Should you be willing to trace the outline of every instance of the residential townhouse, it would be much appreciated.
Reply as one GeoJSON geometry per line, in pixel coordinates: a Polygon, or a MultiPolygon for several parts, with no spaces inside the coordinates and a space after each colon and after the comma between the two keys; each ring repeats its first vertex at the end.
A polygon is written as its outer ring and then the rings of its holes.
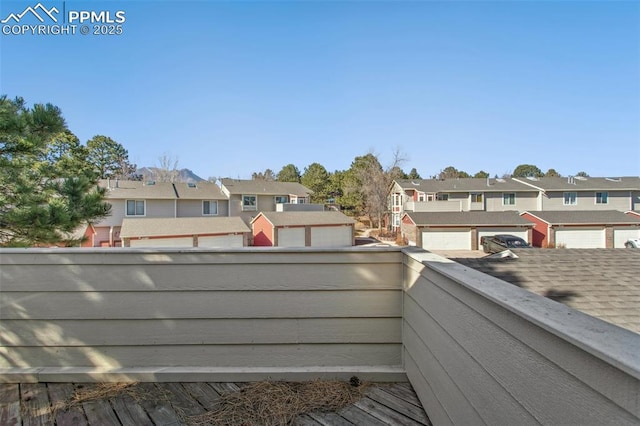
{"type": "MultiPolygon", "coordinates": [[[[271,212],[276,211],[279,204],[309,204],[312,191],[299,183],[255,180],[242,180],[225,178],[221,180],[221,191],[227,197],[229,205],[228,216],[240,216],[248,225],[259,212],[271,212]]],[[[308,209],[314,209],[313,205],[308,209]]]]}
{"type": "Polygon", "coordinates": [[[394,230],[400,230],[409,241],[422,241],[422,246],[429,249],[476,248],[475,238],[470,238],[466,228],[463,233],[454,233],[454,229],[438,229],[440,241],[431,233],[428,239],[416,238],[412,227],[419,226],[430,229],[442,225],[439,221],[430,222],[432,216],[420,216],[420,223],[414,223],[404,213],[418,213],[457,212],[456,220],[467,225],[472,230],[482,223],[474,223],[474,212],[496,212],[515,211],[521,213],[528,220],[537,224],[528,241],[542,247],[559,243],[568,247],[623,247],[625,238],[636,237],[639,231],[637,224],[618,220],[602,220],[615,216],[617,212],[640,211],[640,177],[606,178],[574,177],[559,178],[458,179],[394,180],[389,192],[389,207],[391,211],[391,225],[394,230]],[[553,222],[561,238],[553,243],[537,229],[543,226],[537,219],[536,212],[551,214],[563,220],[553,222]],[[570,212],[584,213],[578,218],[570,212]]]}
{"type": "Polygon", "coordinates": [[[102,180],[97,184],[106,190],[105,199],[112,205],[111,214],[102,220],[93,224],[96,231],[95,246],[112,247],[121,246],[122,242],[119,236],[124,218],[153,218],[176,217],[177,207],[177,196],[175,188],[172,183],[145,181],[102,180]]]}
{"type": "MultiPolygon", "coordinates": [[[[213,218],[240,217],[246,225],[261,211],[268,212],[275,211],[280,206],[304,207],[309,210],[322,210],[322,206],[309,204],[311,191],[298,183],[224,179],[221,187],[211,182],[173,183],[165,182],[145,181],[102,180],[97,184],[106,190],[105,198],[112,206],[111,215],[94,224],[95,233],[93,246],[115,247],[122,246],[121,230],[124,221],[134,219],[189,218],[213,218]]],[[[193,230],[193,224],[186,221],[178,221],[177,228],[193,230]]],[[[220,224],[203,221],[197,221],[200,226],[209,223],[208,228],[219,228],[220,224]]],[[[209,235],[210,229],[202,229],[197,235],[209,235]]],[[[162,238],[172,238],[166,233],[162,233],[162,238]]],[[[141,237],[135,233],[133,237],[141,237]]],[[[180,238],[187,240],[182,234],[180,238]]]]}
{"type": "Polygon", "coordinates": [[[203,182],[177,183],[174,184],[177,195],[177,204],[176,217],[225,217],[229,216],[229,205],[227,196],[222,191],[220,187],[214,183],[201,181],[203,182]]]}
{"type": "Polygon", "coordinates": [[[513,180],[529,186],[538,191],[535,209],[539,211],[603,210],[614,210],[623,211],[636,210],[640,211],[640,177],[623,177],[615,178],[574,176],[572,177],[514,178],[513,180]]]}
{"type": "Polygon", "coordinates": [[[406,212],[458,212],[481,211],[520,211],[536,209],[539,190],[513,179],[489,178],[485,179],[471,178],[461,178],[457,179],[408,179],[396,180],[391,184],[389,202],[391,213],[391,225],[394,230],[400,229],[402,216],[406,212]]]}

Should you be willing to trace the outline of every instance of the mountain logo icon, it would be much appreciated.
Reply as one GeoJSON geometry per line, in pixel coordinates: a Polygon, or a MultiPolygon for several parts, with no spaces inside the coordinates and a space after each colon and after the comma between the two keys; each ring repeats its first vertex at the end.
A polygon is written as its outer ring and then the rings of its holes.
{"type": "Polygon", "coordinates": [[[18,14],[13,13],[9,14],[6,18],[0,21],[0,23],[5,24],[12,20],[16,23],[19,23],[22,18],[29,13],[30,13],[43,24],[45,22],[44,15],[50,19],[55,23],[58,23],[57,18],[53,15],[59,13],[59,10],[55,7],[48,9],[39,2],[37,5],[33,7],[29,6],[22,12],[18,14]]]}

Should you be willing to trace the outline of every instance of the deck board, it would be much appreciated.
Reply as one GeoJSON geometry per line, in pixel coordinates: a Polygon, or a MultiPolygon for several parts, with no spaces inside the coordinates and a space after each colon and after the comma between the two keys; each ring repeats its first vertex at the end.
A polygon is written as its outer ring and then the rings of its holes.
{"type": "Polygon", "coordinates": [[[171,405],[168,399],[162,391],[162,389],[158,387],[153,383],[141,383],[140,385],[144,391],[153,396],[153,398],[140,401],[141,406],[145,409],[149,416],[156,425],[178,425],[183,423],[171,405]]]}
{"type": "MultiPolygon", "coordinates": [[[[84,388],[87,384],[57,383],[24,383],[20,384],[0,384],[0,425],[16,426],[37,425],[69,426],[136,425],[185,425],[190,417],[201,415],[216,408],[220,402],[221,394],[241,389],[247,383],[139,383],[138,388],[143,397],[122,393],[107,399],[86,401],[70,408],[66,406],[76,389],[84,388]],[[52,414],[51,407],[60,407],[52,414]]],[[[431,425],[410,384],[398,383],[394,384],[372,384],[361,400],[336,412],[314,412],[301,415],[296,420],[295,424],[303,426],[348,426],[364,424],[369,425],[431,425]]]]}
{"type": "Polygon", "coordinates": [[[89,424],[94,425],[110,425],[119,424],[120,422],[113,409],[109,401],[101,400],[85,401],[82,404],[89,424]]]}
{"type": "Polygon", "coordinates": [[[381,404],[404,414],[404,416],[412,419],[420,424],[429,424],[429,420],[423,409],[412,404],[406,403],[403,399],[396,396],[389,392],[389,389],[385,390],[382,388],[373,388],[368,390],[366,394],[369,398],[381,404]]]}
{"type": "Polygon", "coordinates": [[[46,383],[25,383],[20,386],[20,396],[22,420],[24,426],[44,426],[52,423],[50,406],[46,383]]]}
{"type": "Polygon", "coordinates": [[[184,383],[183,385],[192,397],[202,406],[208,411],[212,411],[217,407],[220,402],[220,396],[209,384],[205,383],[184,383]]]}
{"type": "Polygon", "coordinates": [[[123,425],[152,426],[153,423],[142,406],[135,401],[130,395],[123,395],[110,399],[110,401],[116,414],[123,425]]]}
{"type": "Polygon", "coordinates": [[[66,408],[63,404],[71,398],[75,389],[74,385],[69,383],[49,383],[47,386],[52,407],[58,407],[54,412],[55,421],[58,426],[85,426],[89,424],[84,411],[81,406],[74,406],[66,408]]]}
{"type": "Polygon", "coordinates": [[[367,397],[366,397],[354,403],[355,406],[370,414],[380,420],[381,420],[387,424],[402,424],[408,426],[420,426],[424,423],[419,423],[392,409],[378,402],[367,397]]]}
{"type": "Polygon", "coordinates": [[[18,384],[9,384],[0,386],[0,425],[18,425],[22,424],[20,408],[20,390],[18,384]]]}

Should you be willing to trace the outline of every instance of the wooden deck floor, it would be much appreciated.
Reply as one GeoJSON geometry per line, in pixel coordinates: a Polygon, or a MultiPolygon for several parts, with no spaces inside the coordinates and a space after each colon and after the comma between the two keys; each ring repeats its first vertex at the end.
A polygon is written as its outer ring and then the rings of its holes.
{"type": "MultiPolygon", "coordinates": [[[[59,426],[78,425],[188,425],[190,420],[214,408],[222,393],[240,389],[243,383],[143,383],[138,385],[147,397],[137,400],[124,392],[111,398],[88,401],[68,409],[51,409],[68,400],[79,387],[88,388],[92,384],[49,383],[0,384],[0,425],[55,425],[59,426]]],[[[432,425],[409,383],[394,383],[373,385],[368,389],[364,398],[338,412],[331,413],[317,412],[298,416],[296,425],[432,425]]]]}

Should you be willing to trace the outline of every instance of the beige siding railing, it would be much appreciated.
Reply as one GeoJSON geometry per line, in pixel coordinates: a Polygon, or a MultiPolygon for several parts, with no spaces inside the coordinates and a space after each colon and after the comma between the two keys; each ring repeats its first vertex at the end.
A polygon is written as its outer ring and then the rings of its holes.
{"type": "Polygon", "coordinates": [[[78,373],[75,378],[149,380],[219,380],[233,376],[235,380],[262,378],[297,378],[357,374],[377,380],[406,380],[401,363],[401,318],[402,314],[401,255],[400,250],[258,250],[218,251],[57,249],[37,250],[4,250],[1,256],[0,332],[3,336],[0,359],[5,379],[12,374],[21,373],[26,380],[62,380],[78,373]]]}
{"type": "Polygon", "coordinates": [[[410,380],[434,424],[640,424],[640,336],[418,248],[354,248],[336,249],[268,249],[246,248],[241,250],[47,249],[0,249],[0,381],[72,381],[127,380],[150,381],[250,381],[270,378],[296,380],[357,375],[369,380],[410,380]]]}
{"type": "Polygon", "coordinates": [[[438,256],[419,250],[406,249],[403,336],[405,370],[434,424],[617,424],[639,424],[640,418],[640,336],[589,316],[438,256]]]}

